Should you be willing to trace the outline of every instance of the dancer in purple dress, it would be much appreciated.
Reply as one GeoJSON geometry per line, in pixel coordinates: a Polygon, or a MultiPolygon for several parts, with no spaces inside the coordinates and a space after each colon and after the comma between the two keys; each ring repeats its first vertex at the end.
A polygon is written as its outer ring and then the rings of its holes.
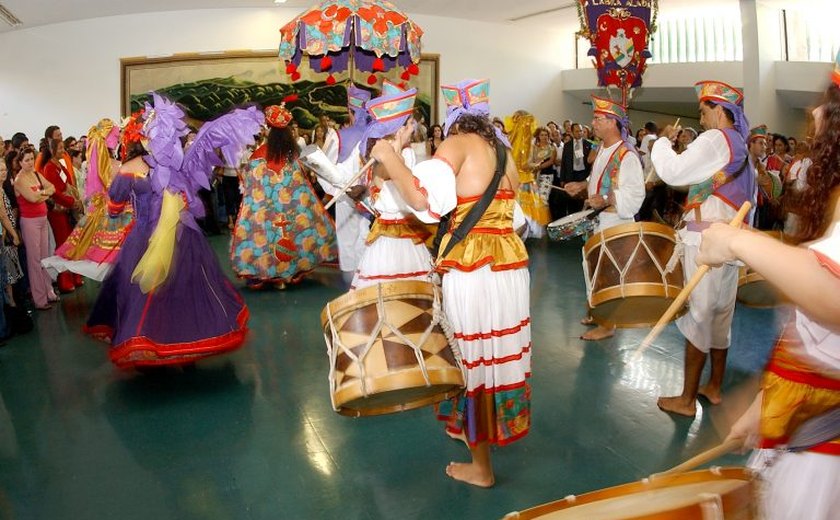
{"type": "Polygon", "coordinates": [[[243,300],[223,273],[212,250],[195,221],[203,215],[203,207],[197,194],[200,187],[208,187],[212,168],[222,163],[215,150],[220,149],[226,159],[230,159],[253,140],[263,122],[263,115],[256,108],[240,109],[204,125],[188,151],[181,150],[180,138],[187,133],[183,110],[153,92],[153,106],[147,103],[144,111],[136,115],[123,132],[124,164],[109,188],[109,212],[116,215],[129,200],[135,213],[135,224],[123,244],[120,256],[112,271],[105,280],[86,327],[87,332],[111,343],[110,358],[120,368],[142,367],[191,363],[203,357],[236,349],[244,342],[248,312],[243,300]]]}

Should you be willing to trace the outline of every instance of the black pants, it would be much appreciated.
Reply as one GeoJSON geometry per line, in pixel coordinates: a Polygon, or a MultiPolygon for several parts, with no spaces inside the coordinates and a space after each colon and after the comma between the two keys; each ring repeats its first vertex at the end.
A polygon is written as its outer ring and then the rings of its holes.
{"type": "Polygon", "coordinates": [[[239,181],[238,177],[232,176],[222,176],[222,190],[226,214],[229,218],[233,216],[234,220],[238,215],[239,210],[242,198],[239,188],[239,181]]]}

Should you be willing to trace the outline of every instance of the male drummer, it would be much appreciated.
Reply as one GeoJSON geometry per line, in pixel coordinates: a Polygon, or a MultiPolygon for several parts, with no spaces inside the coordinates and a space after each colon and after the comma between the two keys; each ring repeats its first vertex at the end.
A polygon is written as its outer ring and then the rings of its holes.
{"type": "MultiPolygon", "coordinates": [[[[755,171],[749,160],[747,145],[749,126],[743,111],[743,93],[721,81],[703,81],[695,85],[699,101],[700,123],[706,130],[679,156],[671,146],[681,128],[668,126],[652,147],[651,159],[660,178],[671,186],[690,186],[680,237],[684,245],[683,267],[686,281],[698,270],[695,260],[701,242],[701,232],[715,222],[730,222],[745,201],[755,204],[756,192],[755,171]]],[[[688,312],[677,320],[677,326],[686,339],[684,387],[681,395],[659,398],[657,405],[664,411],[686,416],[694,416],[696,411],[696,397],[701,394],[713,404],[721,403],[721,386],[723,381],[737,291],[738,269],[736,265],[725,264],[710,270],[690,295],[688,312]],[[706,385],[700,387],[701,373],[708,353],[711,353],[711,375],[706,385]]]]}
{"type": "MultiPolygon", "coordinates": [[[[599,148],[588,181],[567,184],[567,189],[573,193],[579,193],[586,188],[588,196],[585,204],[596,210],[606,208],[600,213],[597,231],[602,231],[615,226],[633,222],[645,198],[645,190],[642,164],[638,155],[628,140],[629,121],[625,107],[606,99],[592,96],[593,108],[593,117],[592,124],[595,135],[603,142],[599,148]]],[[[610,323],[601,323],[595,328],[582,335],[581,339],[593,341],[601,340],[614,336],[615,326],[610,323]]],[[[588,316],[581,322],[587,325],[594,324],[592,317],[588,316]]]]}
{"type": "MultiPolygon", "coordinates": [[[[365,248],[365,240],[368,234],[370,223],[356,207],[352,199],[343,195],[335,205],[336,211],[335,216],[340,268],[346,280],[351,282],[365,248]]],[[[330,157],[342,172],[344,178],[350,179],[358,172],[360,165],[359,144],[369,123],[369,117],[364,105],[371,97],[371,93],[352,84],[347,85],[348,105],[350,125],[338,131],[338,139],[337,158],[330,157]]],[[[325,181],[322,185],[329,195],[337,196],[337,189],[325,181]]]]}

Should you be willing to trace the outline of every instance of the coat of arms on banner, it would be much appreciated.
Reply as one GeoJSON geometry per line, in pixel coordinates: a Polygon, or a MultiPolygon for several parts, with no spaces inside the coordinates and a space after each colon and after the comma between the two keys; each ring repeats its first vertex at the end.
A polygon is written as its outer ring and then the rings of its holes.
{"type": "Polygon", "coordinates": [[[592,44],[588,54],[594,57],[600,87],[618,87],[625,91],[640,86],[647,60],[651,55],[647,48],[651,34],[655,29],[655,20],[658,9],[658,0],[578,0],[578,5],[582,28],[580,34],[589,39],[592,44]]]}

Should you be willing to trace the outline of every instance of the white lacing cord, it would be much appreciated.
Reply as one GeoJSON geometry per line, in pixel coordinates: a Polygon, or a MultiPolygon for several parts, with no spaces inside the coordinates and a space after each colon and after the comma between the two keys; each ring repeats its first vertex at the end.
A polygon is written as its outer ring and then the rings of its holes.
{"type": "Polygon", "coordinates": [[[679,233],[675,233],[675,244],[673,252],[669,260],[666,265],[666,274],[670,274],[676,268],[677,264],[681,261],[684,251],[685,245],[679,233]]]}
{"type": "Polygon", "coordinates": [[[612,252],[607,246],[607,242],[604,237],[604,230],[599,231],[600,239],[601,242],[598,261],[595,272],[592,279],[596,280],[600,271],[603,257],[606,256],[610,261],[619,273],[619,281],[621,294],[621,298],[625,298],[625,278],[640,247],[641,238],[643,235],[641,227],[638,232],[640,236],[640,240],[638,240],[634,249],[623,268],[619,266],[618,260],[615,257],[612,252]]]}

